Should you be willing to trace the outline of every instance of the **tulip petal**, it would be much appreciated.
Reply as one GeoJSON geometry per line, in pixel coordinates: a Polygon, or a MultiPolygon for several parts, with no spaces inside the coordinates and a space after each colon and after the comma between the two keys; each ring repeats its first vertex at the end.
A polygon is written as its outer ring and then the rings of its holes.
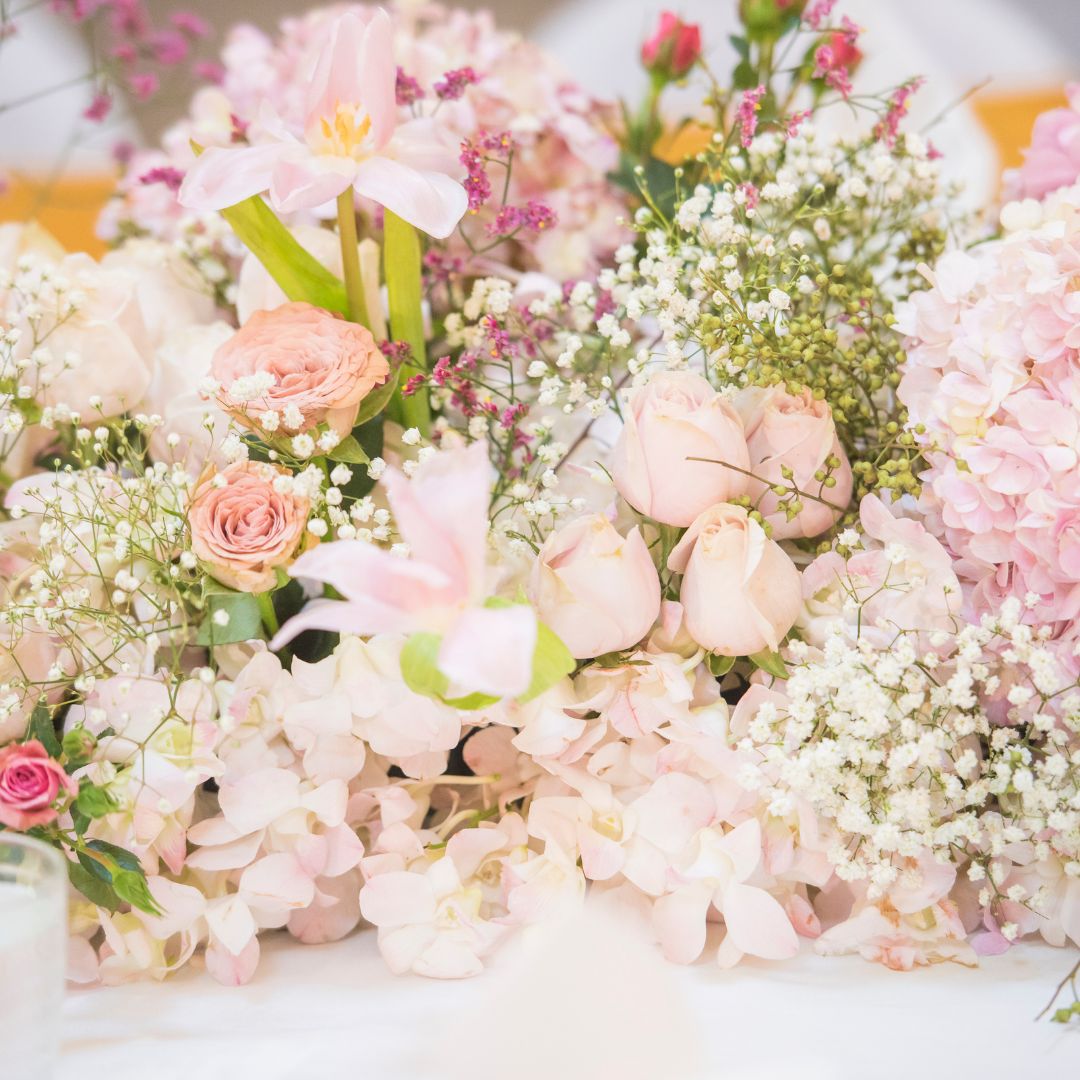
{"type": "Polygon", "coordinates": [[[278,212],[286,214],[305,209],[314,209],[327,203],[349,188],[356,170],[356,163],[350,159],[328,156],[313,156],[295,157],[291,155],[281,157],[273,170],[269,188],[269,201],[278,212]]]}
{"type": "Polygon", "coordinates": [[[221,210],[268,190],[275,169],[292,148],[276,142],[271,144],[239,148],[210,147],[205,150],[190,167],[176,197],[182,206],[197,210],[221,210]]]}
{"type": "Polygon", "coordinates": [[[368,158],[359,165],[354,185],[357,192],[390,210],[405,221],[435,238],[444,239],[452,233],[467,210],[468,198],[462,184],[441,173],[419,170],[382,156],[368,158]]]}

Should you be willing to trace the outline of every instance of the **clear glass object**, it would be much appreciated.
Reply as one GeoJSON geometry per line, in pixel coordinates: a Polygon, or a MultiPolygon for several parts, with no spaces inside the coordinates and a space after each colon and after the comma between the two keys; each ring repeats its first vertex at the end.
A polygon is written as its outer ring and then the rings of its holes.
{"type": "Polygon", "coordinates": [[[6,1080],[49,1080],[53,1075],[60,1030],[60,1013],[64,989],[67,931],[67,877],[64,859],[56,850],[34,839],[5,830],[0,833],[0,1075],[6,1080]]]}

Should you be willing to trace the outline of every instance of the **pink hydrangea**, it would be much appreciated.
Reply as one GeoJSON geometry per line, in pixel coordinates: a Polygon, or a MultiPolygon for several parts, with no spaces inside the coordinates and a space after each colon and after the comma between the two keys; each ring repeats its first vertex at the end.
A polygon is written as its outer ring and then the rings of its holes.
{"type": "Polygon", "coordinates": [[[1005,195],[1009,200],[1029,198],[1040,199],[1057,189],[1074,184],[1080,177],[1080,83],[1073,83],[1066,88],[1068,107],[1051,109],[1038,116],[1034,126],[1031,145],[1024,151],[1024,164],[1007,173],[1005,179],[1005,195]]]}
{"type": "Polygon", "coordinates": [[[908,337],[908,362],[898,391],[914,425],[922,425],[929,466],[924,475],[922,502],[928,528],[942,539],[954,559],[971,617],[994,611],[1011,595],[1026,607],[1031,622],[1053,624],[1070,651],[1080,607],[1080,489],[1077,446],[1080,423],[1080,296],[1074,285],[1080,267],[1080,187],[1073,186],[1053,194],[1042,204],[1012,204],[1003,210],[1004,237],[964,253],[947,254],[928,275],[931,289],[914,295],[902,311],[899,326],[908,337]]]}

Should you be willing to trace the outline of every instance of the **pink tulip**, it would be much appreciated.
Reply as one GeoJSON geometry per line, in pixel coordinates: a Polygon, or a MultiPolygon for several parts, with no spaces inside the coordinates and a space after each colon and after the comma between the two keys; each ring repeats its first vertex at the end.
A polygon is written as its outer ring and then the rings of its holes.
{"type": "Polygon", "coordinates": [[[293,133],[265,102],[258,124],[260,141],[245,147],[208,147],[191,167],[179,191],[179,203],[192,209],[219,210],[268,190],[271,205],[282,214],[319,207],[351,188],[431,235],[443,239],[453,231],[468,207],[463,186],[446,173],[457,171],[456,148],[443,142],[431,118],[417,117],[398,125],[396,98],[396,73],[390,17],[382,9],[367,17],[350,10],[338,18],[318,59],[308,93],[303,134],[293,133]]]}
{"type": "Polygon", "coordinates": [[[800,574],[789,557],[742,508],[720,503],[698,517],[669,556],[668,567],[684,575],[680,595],[687,628],[697,642],[709,650],[727,656],[751,655],[766,649],[775,651],[801,611],[800,574]]]}
{"type": "Polygon", "coordinates": [[[660,609],[659,577],[649,551],[636,526],[624,539],[604,516],[599,514],[575,520],[549,537],[541,549],[531,577],[530,595],[542,619],[557,633],[575,657],[583,660],[636,645],[654,624],[660,609]]]}
{"type": "Polygon", "coordinates": [[[635,510],[666,525],[688,526],[703,511],[718,502],[725,502],[746,491],[749,460],[741,419],[733,406],[700,375],[682,371],[657,374],[630,395],[624,425],[613,452],[612,475],[618,491],[635,510]]]}
{"type": "Polygon", "coordinates": [[[347,599],[343,602],[317,599],[287,623],[272,645],[276,649],[305,629],[318,628],[353,634],[433,632],[443,635],[437,666],[453,683],[468,690],[510,697],[524,692],[530,683],[537,630],[533,609],[518,604],[496,609],[481,606],[487,597],[486,567],[490,470],[485,444],[477,443],[467,449],[444,451],[423,464],[411,481],[391,468],[383,480],[398,531],[413,555],[406,560],[363,540],[326,543],[300,557],[290,570],[293,576],[326,583],[347,599]]]}

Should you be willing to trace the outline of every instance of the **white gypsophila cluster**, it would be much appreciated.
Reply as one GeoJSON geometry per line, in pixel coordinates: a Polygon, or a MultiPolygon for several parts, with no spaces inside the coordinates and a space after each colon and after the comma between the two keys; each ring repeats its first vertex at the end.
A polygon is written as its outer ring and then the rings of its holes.
{"type": "Polygon", "coordinates": [[[61,373],[78,367],[81,358],[69,350],[58,356],[50,346],[50,336],[77,315],[83,300],[81,293],[48,261],[25,255],[18,260],[13,275],[0,270],[0,380],[0,473],[29,426],[36,424],[49,431],[61,423],[78,423],[80,417],[63,403],[41,404],[42,396],[61,373]]]}
{"type": "Polygon", "coordinates": [[[197,562],[186,548],[185,510],[193,480],[180,467],[156,463],[134,472],[94,467],[46,473],[19,488],[11,510],[12,522],[3,535],[3,557],[13,571],[5,582],[0,609],[0,629],[9,658],[0,687],[0,722],[26,705],[27,700],[56,694],[73,680],[81,693],[97,678],[144,669],[159,648],[173,646],[177,656],[187,642],[190,618],[184,592],[198,581],[197,562]]]}
{"type": "MultiPolygon", "coordinates": [[[[896,274],[899,238],[910,237],[912,220],[918,220],[940,196],[938,169],[924,140],[915,134],[904,135],[892,149],[879,139],[851,139],[825,134],[806,124],[788,139],[775,131],[758,135],[747,149],[720,149],[719,182],[698,186],[677,205],[670,219],[648,204],[638,212],[637,224],[646,241],[643,257],[629,246],[617,254],[618,266],[603,279],[629,320],[654,319],[662,335],[659,347],[649,359],[677,368],[699,357],[723,379],[743,380],[749,361],[735,345],[759,346],[788,338],[793,319],[805,310],[820,310],[823,297],[814,295],[833,287],[832,270],[843,267],[847,280],[863,285],[862,270],[871,270],[875,287],[886,296],[902,294],[905,277],[896,274]]],[[[635,376],[644,379],[646,364],[637,360],[635,376]]],[[[874,298],[855,296],[856,303],[874,298]]]]}
{"type": "Polygon", "coordinates": [[[743,779],[779,807],[801,798],[838,830],[839,839],[829,855],[842,879],[867,881],[871,897],[882,895],[912,861],[929,857],[942,863],[971,864],[973,880],[985,877],[985,866],[1015,844],[1030,844],[1035,858],[1059,857],[1070,875],[1080,874],[1080,706],[1076,676],[1059,670],[1041,635],[1019,621],[1019,604],[1006,604],[998,616],[951,632],[934,630],[925,649],[919,631],[900,631],[886,644],[860,633],[858,621],[833,624],[821,649],[797,641],[788,648],[790,676],[783,685],[783,701],[764,703],[752,720],[740,748],[757,753],[757,764],[748,766],[743,779]]]}

